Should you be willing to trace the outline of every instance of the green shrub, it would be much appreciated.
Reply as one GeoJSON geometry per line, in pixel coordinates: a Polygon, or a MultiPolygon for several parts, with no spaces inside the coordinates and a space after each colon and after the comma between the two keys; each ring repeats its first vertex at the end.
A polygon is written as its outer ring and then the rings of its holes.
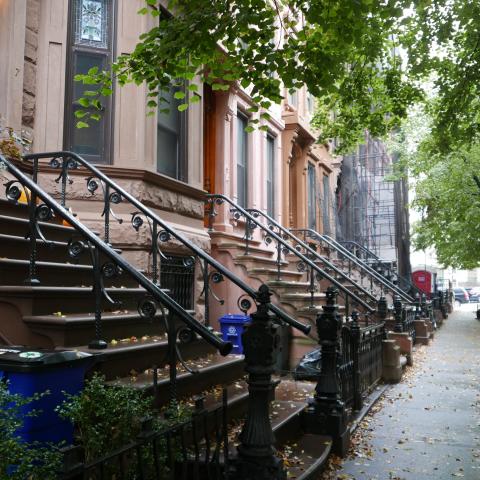
{"type": "Polygon", "coordinates": [[[27,398],[17,394],[11,394],[6,383],[0,381],[0,479],[19,480],[52,480],[57,478],[57,472],[61,464],[61,455],[55,445],[41,445],[37,443],[24,443],[17,432],[23,425],[25,416],[33,416],[38,415],[38,411],[33,410],[25,415],[22,411],[23,407],[49,393],[47,392],[27,398]]]}
{"type": "Polygon", "coordinates": [[[84,448],[86,461],[91,461],[129,443],[141,432],[141,420],[145,417],[152,415],[151,398],[144,397],[140,391],[131,387],[116,385],[105,385],[105,379],[102,375],[96,374],[86,383],[84,390],[78,395],[65,394],[66,400],[56,409],[60,416],[71,421],[75,425],[77,443],[84,448]]]}

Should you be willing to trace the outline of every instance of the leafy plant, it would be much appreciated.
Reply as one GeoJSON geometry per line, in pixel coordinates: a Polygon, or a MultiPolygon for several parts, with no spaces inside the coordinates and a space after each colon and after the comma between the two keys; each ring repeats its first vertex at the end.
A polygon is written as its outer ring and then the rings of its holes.
{"type": "Polygon", "coordinates": [[[142,396],[141,392],[131,387],[116,385],[106,385],[103,375],[95,374],[90,380],[86,382],[84,390],[78,395],[65,394],[66,400],[56,409],[60,416],[71,421],[76,426],[76,435],[78,443],[83,446],[87,461],[95,459],[127,444],[141,432],[141,422],[143,418],[152,415],[151,398],[142,396]]]}
{"type": "Polygon", "coordinates": [[[32,409],[29,413],[24,413],[24,407],[48,394],[48,392],[27,398],[17,394],[11,394],[5,382],[0,382],[0,478],[12,480],[55,480],[61,463],[61,455],[56,447],[37,443],[26,443],[20,438],[18,431],[23,425],[25,417],[32,417],[40,413],[32,409]]]}

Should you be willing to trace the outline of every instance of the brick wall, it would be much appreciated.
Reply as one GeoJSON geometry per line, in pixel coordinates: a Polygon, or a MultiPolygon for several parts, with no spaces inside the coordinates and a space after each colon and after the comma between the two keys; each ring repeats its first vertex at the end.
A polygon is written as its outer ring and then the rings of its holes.
{"type": "Polygon", "coordinates": [[[31,137],[33,133],[34,122],[35,118],[35,108],[37,76],[38,40],[40,17],[40,0],[27,0],[26,28],[25,35],[24,66],[23,93],[22,118],[22,129],[31,137]]]}

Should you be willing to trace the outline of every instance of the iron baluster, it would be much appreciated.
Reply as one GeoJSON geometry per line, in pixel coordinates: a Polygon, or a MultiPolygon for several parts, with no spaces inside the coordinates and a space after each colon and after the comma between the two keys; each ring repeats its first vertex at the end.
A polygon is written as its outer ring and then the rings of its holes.
{"type": "Polygon", "coordinates": [[[250,251],[249,252],[250,233],[250,222],[248,218],[245,218],[245,249],[244,253],[245,255],[249,255],[250,251]]]}
{"type": "Polygon", "coordinates": [[[62,159],[61,172],[61,205],[66,208],[66,186],[68,174],[68,158],[63,157],[62,159]]]}
{"type": "MultiPolygon", "coordinates": [[[[29,271],[28,276],[25,281],[25,284],[30,285],[39,285],[40,283],[36,273],[37,249],[37,231],[38,227],[37,218],[37,196],[35,191],[31,191],[25,190],[25,192],[27,199],[29,211],[29,243],[30,247],[29,264],[29,271]]],[[[33,166],[32,180],[34,183],[38,183],[38,159],[35,159],[33,166]]]]}
{"type": "Polygon", "coordinates": [[[110,191],[110,187],[107,183],[104,188],[104,239],[105,243],[110,244],[110,191]]]}
{"type": "Polygon", "coordinates": [[[210,280],[209,275],[209,264],[205,259],[203,262],[203,281],[204,303],[204,322],[206,326],[210,326],[210,320],[209,297],[210,299],[209,292],[210,287],[209,284],[210,280]]]}
{"type": "Polygon", "coordinates": [[[107,348],[107,342],[102,339],[102,308],[103,286],[102,272],[100,264],[99,253],[97,248],[89,243],[89,247],[92,258],[92,262],[94,278],[94,284],[93,288],[95,299],[95,339],[89,344],[89,348],[94,349],[103,349],[107,348]]]}
{"type": "Polygon", "coordinates": [[[315,284],[315,275],[313,267],[310,267],[309,291],[310,293],[310,307],[312,310],[315,306],[314,304],[315,284]]]}
{"type": "Polygon", "coordinates": [[[177,409],[177,347],[176,343],[177,337],[177,332],[175,322],[175,318],[170,312],[167,324],[168,358],[169,369],[170,391],[170,405],[173,409],[177,409]]]}
{"type": "Polygon", "coordinates": [[[280,242],[278,240],[277,242],[277,248],[276,246],[277,252],[277,257],[276,261],[277,271],[277,281],[280,281],[281,279],[281,263],[282,247],[280,242]]]}
{"type": "Polygon", "coordinates": [[[158,231],[158,227],[157,222],[153,221],[151,228],[151,233],[152,241],[151,239],[152,268],[152,282],[160,286],[161,282],[159,281],[158,268],[158,248],[157,243],[158,231]]]}
{"type": "Polygon", "coordinates": [[[240,480],[266,480],[285,479],[286,475],[282,460],[275,455],[275,451],[273,446],[275,441],[269,415],[269,407],[276,383],[271,380],[274,369],[275,355],[278,342],[278,327],[273,323],[274,317],[268,311],[271,294],[267,286],[263,284],[258,291],[257,300],[257,311],[251,315],[252,321],[247,327],[242,337],[249,388],[249,399],[247,415],[242,431],[239,437],[238,456],[235,466],[234,478],[240,480]]]}

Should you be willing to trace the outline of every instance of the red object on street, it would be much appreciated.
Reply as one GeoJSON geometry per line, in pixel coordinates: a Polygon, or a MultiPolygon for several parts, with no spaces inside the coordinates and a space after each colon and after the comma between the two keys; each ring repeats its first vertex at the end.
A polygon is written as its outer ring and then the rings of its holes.
{"type": "Polygon", "coordinates": [[[425,293],[428,299],[430,299],[434,289],[433,280],[433,276],[432,272],[425,270],[417,270],[412,272],[412,276],[414,284],[423,292],[425,293]]]}

